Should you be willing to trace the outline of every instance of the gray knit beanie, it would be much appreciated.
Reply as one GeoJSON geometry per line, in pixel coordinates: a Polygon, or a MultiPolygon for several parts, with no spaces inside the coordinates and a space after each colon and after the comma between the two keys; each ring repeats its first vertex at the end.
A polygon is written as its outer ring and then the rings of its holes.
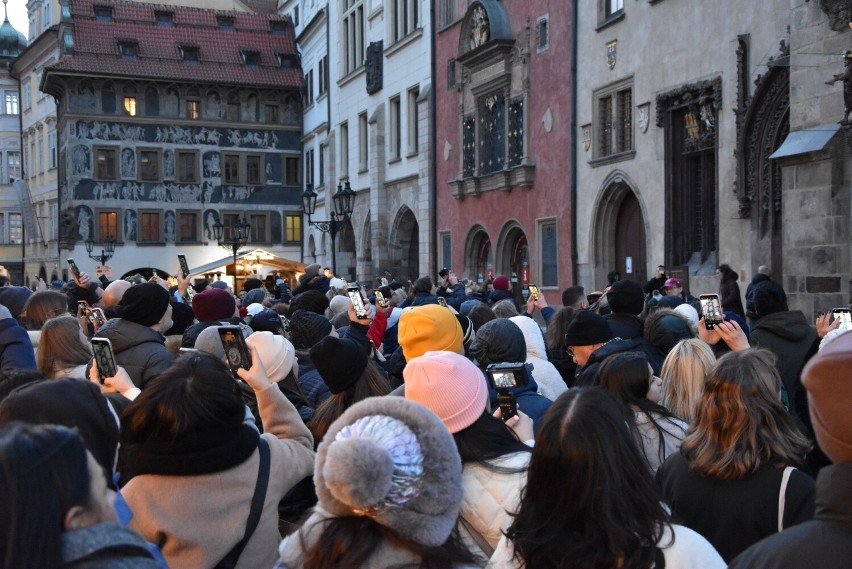
{"type": "Polygon", "coordinates": [[[317,451],[314,478],[320,507],[334,516],[365,516],[415,542],[430,547],[440,546],[446,541],[456,523],[462,500],[461,462],[454,440],[447,429],[436,415],[420,404],[400,397],[372,397],[355,404],[331,425],[317,451]]]}

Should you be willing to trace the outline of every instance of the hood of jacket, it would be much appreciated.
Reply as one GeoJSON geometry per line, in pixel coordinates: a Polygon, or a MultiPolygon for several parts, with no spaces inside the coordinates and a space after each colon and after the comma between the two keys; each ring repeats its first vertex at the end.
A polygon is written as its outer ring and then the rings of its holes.
{"type": "Polygon", "coordinates": [[[164,337],[158,332],[149,327],[144,326],[119,318],[111,319],[99,329],[96,336],[109,339],[112,345],[113,351],[117,354],[131,347],[150,342],[161,344],[165,343],[164,337]]]}
{"type": "Polygon", "coordinates": [[[514,362],[525,362],[527,358],[527,347],[523,332],[515,323],[503,318],[499,318],[488,322],[480,327],[473,342],[471,343],[469,353],[474,358],[482,369],[493,363],[514,362]]]}
{"type": "Polygon", "coordinates": [[[813,328],[804,316],[803,312],[797,310],[795,311],[786,311],[773,313],[760,318],[752,329],[752,333],[759,331],[766,331],[786,340],[797,342],[807,339],[812,332],[813,328]]]}
{"type": "Polygon", "coordinates": [[[526,345],[527,356],[547,360],[547,353],[543,335],[538,324],[534,319],[527,316],[517,316],[507,319],[516,324],[523,334],[526,345]]]}
{"type": "Polygon", "coordinates": [[[762,282],[770,280],[769,276],[762,273],[756,273],[753,277],[751,281],[751,285],[756,285],[762,282]]]}

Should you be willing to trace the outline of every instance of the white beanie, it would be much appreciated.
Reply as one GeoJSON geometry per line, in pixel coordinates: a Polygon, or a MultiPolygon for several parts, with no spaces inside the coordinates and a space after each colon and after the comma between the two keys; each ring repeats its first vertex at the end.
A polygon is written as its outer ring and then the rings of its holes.
{"type": "Polygon", "coordinates": [[[260,331],[252,333],[246,340],[247,344],[254,346],[257,350],[268,376],[271,381],[275,382],[282,381],[294,367],[295,361],[295,349],[290,341],[282,336],[266,331],[260,331]]]}

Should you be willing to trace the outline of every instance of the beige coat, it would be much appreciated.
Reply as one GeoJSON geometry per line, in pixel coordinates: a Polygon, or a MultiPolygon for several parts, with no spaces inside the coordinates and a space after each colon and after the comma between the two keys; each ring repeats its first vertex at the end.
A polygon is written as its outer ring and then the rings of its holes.
{"type": "MultiPolygon", "coordinates": [[[[226,471],[198,476],[142,475],[134,477],[121,492],[134,513],[130,528],[160,547],[170,567],[201,569],[214,567],[243,538],[259,467],[259,451],[255,451],[246,461],[226,471]]],[[[312,473],[314,461],[313,440],[298,413],[276,385],[257,393],[259,412],[266,431],[262,436],[271,447],[270,479],[260,523],[244,549],[237,565],[237,569],[252,569],[273,566],[280,537],[278,526],[278,503],[294,485],[312,473]]]]}

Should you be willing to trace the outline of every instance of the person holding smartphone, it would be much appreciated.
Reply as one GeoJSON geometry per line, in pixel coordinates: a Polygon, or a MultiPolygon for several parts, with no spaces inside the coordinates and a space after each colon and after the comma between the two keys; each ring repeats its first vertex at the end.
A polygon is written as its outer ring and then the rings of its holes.
{"type": "Polygon", "coordinates": [[[454,271],[448,270],[446,277],[442,279],[439,283],[436,295],[439,297],[444,297],[447,304],[457,310],[460,310],[461,304],[467,299],[464,286],[458,279],[454,271]]]}

